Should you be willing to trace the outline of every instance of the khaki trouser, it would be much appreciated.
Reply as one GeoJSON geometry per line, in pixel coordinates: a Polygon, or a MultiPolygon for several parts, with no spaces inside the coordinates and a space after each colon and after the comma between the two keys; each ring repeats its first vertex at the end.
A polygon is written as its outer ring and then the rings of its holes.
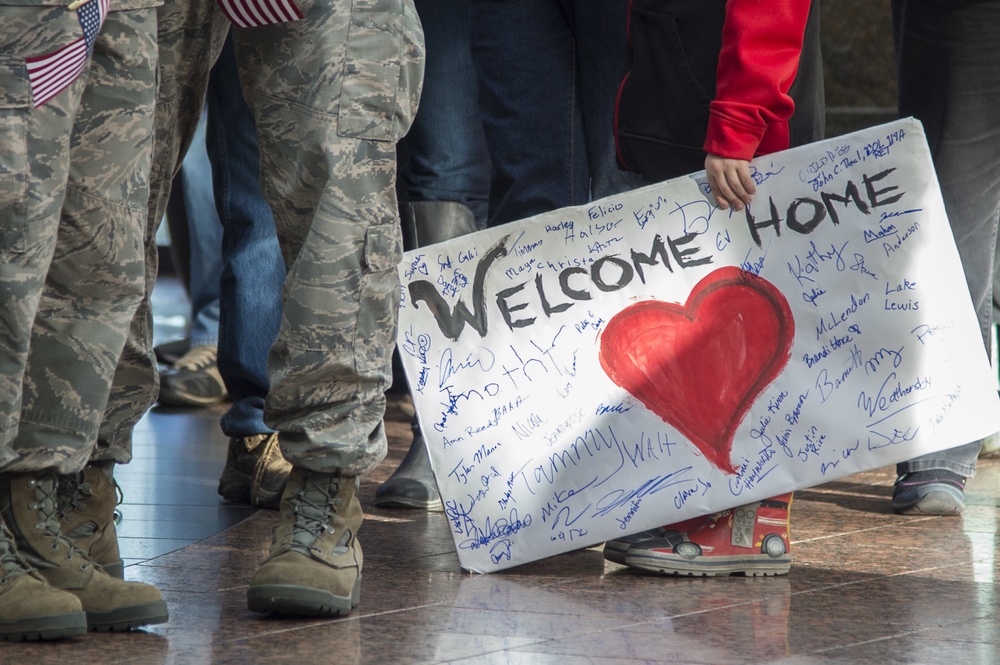
{"type": "Polygon", "coordinates": [[[156,78],[155,8],[110,12],[97,38],[88,65],[78,80],[37,109],[33,105],[25,58],[46,55],[82,37],[79,17],[65,7],[0,0],[0,317],[0,470],[9,473],[54,467],[64,473],[80,470],[93,450],[115,368],[130,321],[143,294],[143,241],[156,78]]]}
{"type": "Polygon", "coordinates": [[[164,211],[170,185],[191,140],[203,104],[208,75],[228,31],[232,29],[242,88],[256,120],[261,159],[262,190],[272,209],[287,269],[281,327],[269,357],[270,392],[265,405],[265,423],[279,432],[283,455],[293,464],[317,470],[359,474],[373,468],[385,456],[384,393],[390,382],[399,288],[396,266],[402,255],[395,191],[395,143],[407,130],[417,107],[423,71],[422,33],[411,0],[301,0],[305,20],[254,28],[230,28],[213,0],[172,0],[160,8],[160,86],[147,238],[147,296],[132,327],[102,431],[99,456],[125,462],[130,458],[130,429],[155,398],[156,380],[148,296],[155,279],[155,231],[164,211]]]}

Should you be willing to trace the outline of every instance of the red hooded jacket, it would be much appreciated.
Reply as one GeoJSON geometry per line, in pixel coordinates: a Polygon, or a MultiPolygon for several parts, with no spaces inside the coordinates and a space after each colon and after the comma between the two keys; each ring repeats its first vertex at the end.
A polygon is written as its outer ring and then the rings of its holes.
{"type": "Polygon", "coordinates": [[[810,0],[728,0],[716,84],[716,97],[711,103],[708,130],[704,148],[706,152],[729,158],[749,160],[756,156],[789,148],[789,120],[795,107],[788,93],[797,72],[810,5],[810,0]]]}

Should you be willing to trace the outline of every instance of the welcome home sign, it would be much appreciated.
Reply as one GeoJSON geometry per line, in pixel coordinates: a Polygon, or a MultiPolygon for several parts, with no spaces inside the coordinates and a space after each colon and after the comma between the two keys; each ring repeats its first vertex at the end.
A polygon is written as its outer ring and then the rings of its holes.
{"type": "Polygon", "coordinates": [[[462,567],[475,571],[495,571],[643,530],[743,504],[971,441],[1000,430],[1000,404],[920,124],[908,119],[754,160],[757,196],[743,213],[716,208],[702,172],[408,252],[401,266],[399,348],[462,567]]]}

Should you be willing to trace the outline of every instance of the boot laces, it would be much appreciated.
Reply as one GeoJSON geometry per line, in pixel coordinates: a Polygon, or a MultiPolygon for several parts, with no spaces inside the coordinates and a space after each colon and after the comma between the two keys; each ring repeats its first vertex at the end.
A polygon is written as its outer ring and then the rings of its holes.
{"type": "Polygon", "coordinates": [[[288,499],[294,519],[291,536],[290,548],[308,553],[317,551],[316,542],[325,535],[333,535],[336,531],[329,523],[340,501],[335,497],[339,490],[340,479],[327,483],[317,483],[310,474],[306,479],[302,489],[288,499]]]}
{"type": "MultiPolygon", "coordinates": [[[[61,521],[65,520],[75,511],[86,511],[86,503],[94,494],[92,485],[84,480],[83,471],[72,474],[60,475],[58,479],[57,498],[57,518],[61,521]]],[[[88,520],[76,528],[71,532],[64,534],[71,538],[92,536],[96,531],[98,527],[97,523],[88,520]]],[[[112,479],[116,495],[116,506],[123,502],[123,492],[116,479],[112,479]]],[[[122,514],[116,508],[113,519],[116,526],[121,522],[122,514]]]]}
{"type": "Polygon", "coordinates": [[[57,500],[57,513],[60,520],[64,519],[73,512],[77,510],[85,510],[87,500],[94,495],[92,486],[84,480],[84,475],[82,471],[77,473],[60,476],[58,480],[57,500]]]}
{"type": "Polygon", "coordinates": [[[0,523],[0,584],[4,584],[16,577],[33,571],[30,565],[17,552],[14,546],[14,536],[7,530],[6,526],[0,523]]]}
{"type": "MultiPolygon", "coordinates": [[[[85,562],[81,567],[85,568],[89,563],[89,559],[83,551],[69,538],[61,532],[60,523],[58,489],[58,478],[54,477],[52,482],[46,482],[47,478],[43,477],[28,481],[36,494],[36,500],[31,503],[31,508],[36,514],[39,520],[36,524],[36,528],[44,531],[45,535],[52,539],[51,548],[56,551],[60,544],[68,549],[67,559],[71,559],[74,554],[83,558],[85,562]]],[[[52,476],[56,475],[53,471],[52,476]]]]}

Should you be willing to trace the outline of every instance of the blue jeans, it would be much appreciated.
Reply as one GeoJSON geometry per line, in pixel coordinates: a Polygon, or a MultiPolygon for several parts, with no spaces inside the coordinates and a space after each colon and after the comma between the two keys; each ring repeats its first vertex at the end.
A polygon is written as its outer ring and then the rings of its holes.
{"type": "Polygon", "coordinates": [[[398,177],[398,192],[401,201],[451,201],[461,203],[471,209],[480,227],[485,225],[488,205],[490,166],[479,110],[478,90],[469,45],[469,0],[416,0],[415,5],[424,29],[426,48],[426,61],[423,90],[418,111],[410,130],[398,146],[401,155],[398,177]]]}
{"type": "Polygon", "coordinates": [[[627,0],[472,0],[472,51],[478,77],[483,120],[493,168],[489,223],[490,227],[566,206],[579,204],[647,184],[641,177],[620,170],[616,164],[613,131],[614,100],[625,66],[627,0]]]}
{"type": "Polygon", "coordinates": [[[231,438],[269,432],[263,421],[263,404],[269,388],[266,357],[278,331],[281,314],[281,292],[286,267],[279,247],[272,213],[261,192],[259,181],[259,156],[254,118],[243,98],[230,36],[211,72],[207,95],[208,120],[207,146],[212,165],[215,204],[222,227],[218,368],[234,401],[221,420],[222,431],[231,438]]]}
{"type": "MultiPolygon", "coordinates": [[[[985,347],[989,350],[998,226],[1000,219],[1000,40],[1000,0],[893,0],[892,9],[897,52],[900,116],[914,116],[924,124],[947,211],[981,329],[985,347]]],[[[968,477],[973,474],[981,442],[974,442],[946,451],[927,455],[897,466],[899,473],[944,468],[968,477]]]]}
{"type": "Polygon", "coordinates": [[[182,163],[179,176],[182,182],[183,203],[186,214],[189,246],[189,282],[188,293],[191,303],[191,319],[189,335],[192,346],[207,345],[217,346],[219,315],[219,280],[222,268],[221,249],[222,228],[215,208],[211,166],[207,152],[206,139],[207,114],[203,112],[190,148],[182,163]]]}

